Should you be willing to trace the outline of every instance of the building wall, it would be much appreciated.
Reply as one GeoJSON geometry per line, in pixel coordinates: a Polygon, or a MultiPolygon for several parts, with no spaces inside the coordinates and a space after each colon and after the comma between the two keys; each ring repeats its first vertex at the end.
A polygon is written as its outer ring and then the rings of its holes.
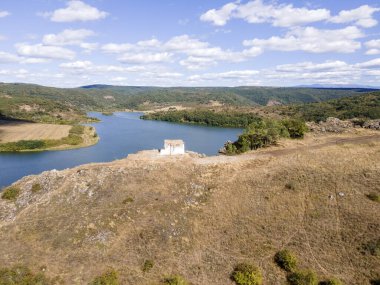
{"type": "Polygon", "coordinates": [[[185,149],[184,145],[178,146],[165,145],[165,148],[163,149],[161,149],[160,154],[163,155],[170,155],[183,154],[185,153],[185,149]]]}

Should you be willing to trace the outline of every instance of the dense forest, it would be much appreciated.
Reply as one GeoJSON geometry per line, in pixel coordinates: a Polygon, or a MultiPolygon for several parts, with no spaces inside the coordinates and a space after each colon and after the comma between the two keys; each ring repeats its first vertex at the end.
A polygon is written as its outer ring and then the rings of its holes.
{"type": "Polygon", "coordinates": [[[230,127],[243,128],[254,122],[260,120],[259,116],[253,113],[249,113],[236,111],[216,111],[204,109],[193,109],[191,110],[185,110],[162,112],[149,113],[141,116],[142,119],[151,120],[156,120],[172,122],[179,123],[183,123],[203,125],[221,127],[230,127]]]}

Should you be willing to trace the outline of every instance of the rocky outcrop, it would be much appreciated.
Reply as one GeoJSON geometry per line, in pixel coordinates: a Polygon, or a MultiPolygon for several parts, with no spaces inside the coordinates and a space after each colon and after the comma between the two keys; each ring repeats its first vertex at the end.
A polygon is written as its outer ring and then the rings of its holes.
{"type": "Polygon", "coordinates": [[[375,130],[380,130],[380,120],[374,120],[364,121],[359,119],[343,120],[337,119],[339,118],[330,117],[325,120],[318,123],[312,122],[308,122],[307,125],[310,131],[315,132],[323,132],[321,133],[327,132],[336,133],[351,132],[355,129],[360,128],[365,128],[375,130]]]}
{"type": "Polygon", "coordinates": [[[366,128],[376,130],[380,130],[380,119],[375,119],[377,120],[370,120],[364,123],[363,127],[366,128]]]}

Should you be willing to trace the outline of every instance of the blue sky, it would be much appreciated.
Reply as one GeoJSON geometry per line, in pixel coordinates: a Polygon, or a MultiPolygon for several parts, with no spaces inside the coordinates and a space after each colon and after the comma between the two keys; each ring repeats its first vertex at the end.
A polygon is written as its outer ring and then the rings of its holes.
{"type": "Polygon", "coordinates": [[[372,0],[365,1],[353,0],[339,1],[315,0],[303,1],[288,0],[274,1],[258,0],[246,1],[163,0],[157,1],[149,0],[1,0],[0,5],[0,82],[24,82],[61,87],[74,87],[89,84],[178,86],[236,86],[247,85],[290,86],[306,84],[349,84],[380,85],[380,2],[372,0]]]}

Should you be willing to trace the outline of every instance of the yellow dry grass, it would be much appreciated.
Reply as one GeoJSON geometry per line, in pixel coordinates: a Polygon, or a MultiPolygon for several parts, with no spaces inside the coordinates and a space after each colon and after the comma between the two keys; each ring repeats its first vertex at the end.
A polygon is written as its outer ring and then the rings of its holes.
{"type": "Polygon", "coordinates": [[[380,204],[370,200],[365,196],[370,192],[380,193],[380,143],[378,135],[368,138],[354,137],[343,140],[340,135],[323,139],[319,145],[312,139],[306,139],[304,144],[287,151],[271,148],[262,151],[225,159],[202,158],[192,155],[169,157],[150,156],[146,153],[110,163],[86,165],[58,172],[54,171],[25,178],[15,184],[22,190],[16,203],[0,200],[0,264],[7,265],[23,263],[35,269],[45,266],[48,276],[58,276],[67,284],[87,284],[95,276],[111,267],[120,272],[121,284],[156,284],[165,275],[180,274],[195,285],[233,285],[229,277],[234,266],[241,262],[255,263],[262,271],[265,284],[285,284],[286,275],[273,261],[274,253],[283,248],[288,248],[298,257],[300,268],[310,268],[316,271],[321,279],[335,276],[347,284],[369,284],[369,279],[376,278],[380,268],[379,257],[361,251],[363,244],[380,237],[380,204]],[[155,266],[147,274],[141,269],[145,260],[153,260],[155,266]],[[31,189],[36,182],[43,188],[33,195],[31,189]],[[292,190],[285,186],[292,182],[292,190]]]}
{"type": "Polygon", "coordinates": [[[70,130],[72,126],[68,125],[45,124],[35,123],[14,122],[0,121],[0,143],[14,142],[22,140],[32,140],[55,139],[59,139],[68,136],[70,130]]]}

